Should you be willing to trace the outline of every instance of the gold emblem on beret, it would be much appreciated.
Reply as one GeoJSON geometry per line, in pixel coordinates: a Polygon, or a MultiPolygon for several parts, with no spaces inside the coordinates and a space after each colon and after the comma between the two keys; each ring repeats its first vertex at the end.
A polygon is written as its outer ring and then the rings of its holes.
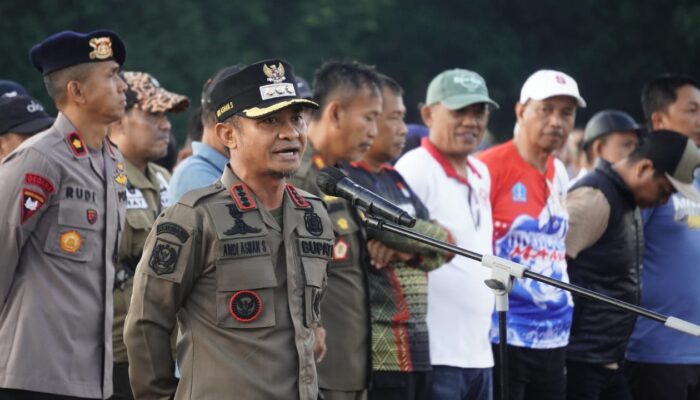
{"type": "Polygon", "coordinates": [[[109,58],[113,56],[111,37],[98,37],[90,39],[89,44],[93,49],[89,55],[90,59],[104,60],[109,58]]]}
{"type": "Polygon", "coordinates": [[[277,66],[273,64],[269,66],[263,64],[263,70],[264,74],[268,77],[267,80],[274,83],[279,83],[283,82],[286,78],[285,77],[285,71],[284,66],[279,62],[277,66]]]}

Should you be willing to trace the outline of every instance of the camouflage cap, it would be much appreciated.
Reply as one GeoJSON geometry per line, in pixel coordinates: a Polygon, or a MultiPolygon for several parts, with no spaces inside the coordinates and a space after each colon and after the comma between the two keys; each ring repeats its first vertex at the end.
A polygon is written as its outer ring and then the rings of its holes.
{"type": "Polygon", "coordinates": [[[185,96],[173,93],[162,88],[157,80],[151,75],[145,72],[125,71],[122,76],[128,86],[126,94],[127,100],[127,110],[137,105],[141,110],[152,113],[167,112],[181,112],[186,110],[189,106],[189,99],[185,96]]]}

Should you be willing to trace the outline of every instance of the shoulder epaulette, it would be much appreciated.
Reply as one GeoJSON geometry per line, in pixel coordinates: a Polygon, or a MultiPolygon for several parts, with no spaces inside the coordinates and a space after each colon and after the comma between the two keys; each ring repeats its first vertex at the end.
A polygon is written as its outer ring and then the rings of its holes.
{"type": "Polygon", "coordinates": [[[184,194],[177,203],[193,208],[196,204],[200,200],[212,195],[220,192],[225,189],[223,185],[219,182],[215,183],[203,188],[195,189],[184,194]]]}

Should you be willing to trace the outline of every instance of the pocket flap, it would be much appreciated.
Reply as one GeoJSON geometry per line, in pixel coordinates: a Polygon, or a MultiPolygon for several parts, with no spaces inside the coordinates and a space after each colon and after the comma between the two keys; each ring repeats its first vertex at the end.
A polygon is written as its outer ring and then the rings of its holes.
{"type": "Polygon", "coordinates": [[[76,227],[90,230],[94,230],[103,224],[96,223],[98,218],[103,218],[104,216],[98,214],[97,207],[93,204],[63,200],[59,204],[58,225],[65,226],[76,227]]]}
{"type": "Polygon", "coordinates": [[[258,257],[239,259],[222,259],[216,261],[217,287],[217,291],[232,291],[248,289],[257,289],[275,287],[277,286],[277,281],[273,264],[269,256],[267,257],[258,257]]]}
{"type": "Polygon", "coordinates": [[[321,288],[327,273],[328,260],[312,257],[302,257],[302,262],[306,281],[306,285],[313,286],[319,288],[321,288]]]}

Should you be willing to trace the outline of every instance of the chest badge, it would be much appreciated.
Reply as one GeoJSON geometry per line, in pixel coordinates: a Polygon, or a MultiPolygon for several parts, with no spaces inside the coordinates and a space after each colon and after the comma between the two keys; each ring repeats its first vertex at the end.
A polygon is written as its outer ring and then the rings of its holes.
{"type": "Polygon", "coordinates": [[[243,235],[251,233],[257,233],[261,232],[261,229],[252,227],[246,223],[243,219],[243,213],[239,211],[235,204],[227,204],[227,206],[229,213],[234,219],[234,225],[223,233],[226,235],[243,235]]]}
{"type": "Polygon", "coordinates": [[[263,303],[259,296],[255,291],[247,290],[242,290],[233,294],[229,302],[229,310],[232,316],[237,320],[245,323],[255,321],[260,315],[263,308],[263,303]]]}
{"type": "Polygon", "coordinates": [[[88,209],[86,212],[87,221],[92,225],[94,225],[97,221],[98,214],[96,209],[88,209]]]}
{"type": "Polygon", "coordinates": [[[323,232],[323,226],[321,218],[313,211],[307,211],[304,216],[305,226],[309,233],[315,236],[320,236],[323,232]]]}
{"type": "Polygon", "coordinates": [[[60,235],[60,248],[69,253],[76,253],[80,248],[82,244],[82,239],[79,233],[73,230],[65,232],[60,235]]]}

